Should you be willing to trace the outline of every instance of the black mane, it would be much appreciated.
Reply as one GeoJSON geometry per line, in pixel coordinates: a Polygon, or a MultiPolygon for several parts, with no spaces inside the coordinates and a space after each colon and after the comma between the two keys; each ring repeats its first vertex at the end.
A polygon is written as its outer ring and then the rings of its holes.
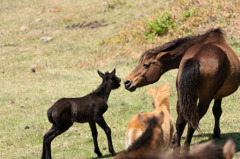
{"type": "Polygon", "coordinates": [[[162,45],[148,50],[143,53],[140,58],[139,62],[143,62],[144,60],[149,59],[158,55],[158,53],[163,52],[170,51],[178,47],[184,43],[190,40],[192,40],[200,37],[205,36],[213,32],[223,35],[224,33],[222,29],[218,28],[214,29],[211,29],[206,32],[206,33],[194,36],[189,36],[181,38],[176,39],[166,43],[162,45]]]}
{"type": "MultiPolygon", "coordinates": [[[[94,93],[98,95],[100,95],[101,91],[102,91],[102,89],[106,87],[106,83],[104,78],[100,86],[94,91],[91,93],[94,93]]],[[[111,74],[109,72],[105,72],[106,76],[107,75],[111,74]]]]}
{"type": "Polygon", "coordinates": [[[128,149],[127,151],[129,152],[130,151],[134,151],[140,148],[140,147],[147,142],[150,142],[153,135],[153,130],[158,121],[159,120],[155,117],[151,117],[153,118],[149,119],[148,124],[149,122],[149,125],[145,131],[139,138],[139,139],[134,142],[128,149]]]}

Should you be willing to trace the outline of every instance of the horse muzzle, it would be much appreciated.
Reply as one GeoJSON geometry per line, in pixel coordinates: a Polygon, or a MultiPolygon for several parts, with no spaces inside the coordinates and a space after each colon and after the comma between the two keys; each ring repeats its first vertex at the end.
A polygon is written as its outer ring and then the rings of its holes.
{"type": "Polygon", "coordinates": [[[126,80],[124,81],[125,89],[126,89],[131,92],[134,92],[136,89],[137,88],[136,85],[132,85],[132,81],[130,80],[126,80]]]}

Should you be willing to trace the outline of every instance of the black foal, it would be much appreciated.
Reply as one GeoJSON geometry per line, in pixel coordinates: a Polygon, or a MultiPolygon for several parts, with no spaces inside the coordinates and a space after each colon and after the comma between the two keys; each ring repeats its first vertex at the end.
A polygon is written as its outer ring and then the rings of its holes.
{"type": "Polygon", "coordinates": [[[104,130],[107,136],[108,141],[109,151],[112,155],[116,154],[113,147],[112,143],[111,134],[111,130],[105,121],[103,115],[108,108],[107,102],[110,94],[111,90],[116,89],[120,86],[121,79],[115,75],[116,71],[115,69],[110,73],[107,72],[104,74],[98,70],[98,74],[103,80],[101,84],[98,89],[91,93],[83,97],[77,98],[63,98],[58,100],[47,112],[48,120],[53,124],[51,128],[44,136],[43,142],[43,146],[42,159],[51,159],[51,141],[57,136],[61,134],[67,130],[72,126],[74,122],[83,123],[88,122],[91,129],[94,142],[95,153],[99,156],[102,156],[98,146],[97,139],[98,133],[96,127],[96,123],[104,130]]]}

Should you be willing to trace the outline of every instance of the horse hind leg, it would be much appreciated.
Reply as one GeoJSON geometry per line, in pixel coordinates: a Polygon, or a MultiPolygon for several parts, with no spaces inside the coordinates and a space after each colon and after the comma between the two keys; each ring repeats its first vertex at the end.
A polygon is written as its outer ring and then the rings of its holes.
{"type": "Polygon", "coordinates": [[[45,152],[45,157],[42,158],[51,159],[51,143],[53,139],[67,130],[73,125],[73,122],[71,120],[69,115],[68,114],[64,114],[59,117],[60,118],[55,118],[54,122],[55,121],[56,121],[57,125],[53,125],[51,129],[44,135],[44,143],[45,147],[44,154],[45,152]]]}
{"type": "Polygon", "coordinates": [[[43,142],[43,148],[42,155],[41,159],[46,159],[47,157],[46,153],[47,145],[47,140],[48,136],[51,136],[54,132],[54,126],[52,126],[48,132],[44,135],[43,142]]]}
{"type": "Polygon", "coordinates": [[[184,118],[180,110],[179,99],[177,102],[177,108],[178,116],[176,122],[176,132],[173,138],[172,143],[172,147],[174,148],[175,152],[179,151],[181,149],[179,148],[181,145],[181,140],[183,132],[187,123],[187,122],[184,118]]]}
{"type": "MultiPolygon", "coordinates": [[[[198,123],[199,122],[201,118],[205,115],[209,107],[211,101],[210,99],[206,100],[201,100],[200,98],[198,105],[198,111],[199,119],[198,123]]],[[[184,145],[184,150],[188,151],[190,150],[190,146],[189,148],[194,132],[195,132],[195,130],[189,123],[188,126],[188,130],[186,139],[184,145]]]]}
{"type": "Polygon", "coordinates": [[[215,125],[213,133],[213,137],[214,139],[219,138],[221,138],[220,128],[219,124],[220,125],[219,121],[222,113],[222,110],[221,105],[222,99],[215,99],[213,108],[212,109],[215,120],[215,125]]]}
{"type": "Polygon", "coordinates": [[[98,156],[99,157],[103,156],[102,155],[102,154],[99,149],[97,139],[98,134],[95,122],[94,121],[90,121],[92,122],[89,122],[89,126],[90,126],[92,132],[92,136],[94,140],[94,151],[98,156]]]}

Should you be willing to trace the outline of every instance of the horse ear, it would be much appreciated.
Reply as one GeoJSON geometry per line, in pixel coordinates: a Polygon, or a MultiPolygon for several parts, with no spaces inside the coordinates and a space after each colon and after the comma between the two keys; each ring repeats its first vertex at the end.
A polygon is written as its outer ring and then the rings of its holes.
{"type": "Polygon", "coordinates": [[[154,97],[155,90],[149,87],[148,86],[148,91],[151,96],[154,97]]]}
{"type": "Polygon", "coordinates": [[[228,140],[225,144],[223,148],[223,154],[225,158],[225,159],[229,159],[233,158],[235,151],[236,146],[232,139],[228,139],[228,140]]]}
{"type": "Polygon", "coordinates": [[[114,68],[114,69],[111,73],[110,72],[111,76],[115,75],[116,71],[116,68],[114,68]]]}
{"type": "Polygon", "coordinates": [[[104,76],[104,75],[101,71],[97,70],[98,73],[101,78],[105,77],[104,76]]]}
{"type": "Polygon", "coordinates": [[[162,63],[163,61],[163,63],[167,61],[171,60],[171,56],[169,52],[163,52],[159,54],[158,53],[157,59],[160,60],[158,61],[162,63]]]}

